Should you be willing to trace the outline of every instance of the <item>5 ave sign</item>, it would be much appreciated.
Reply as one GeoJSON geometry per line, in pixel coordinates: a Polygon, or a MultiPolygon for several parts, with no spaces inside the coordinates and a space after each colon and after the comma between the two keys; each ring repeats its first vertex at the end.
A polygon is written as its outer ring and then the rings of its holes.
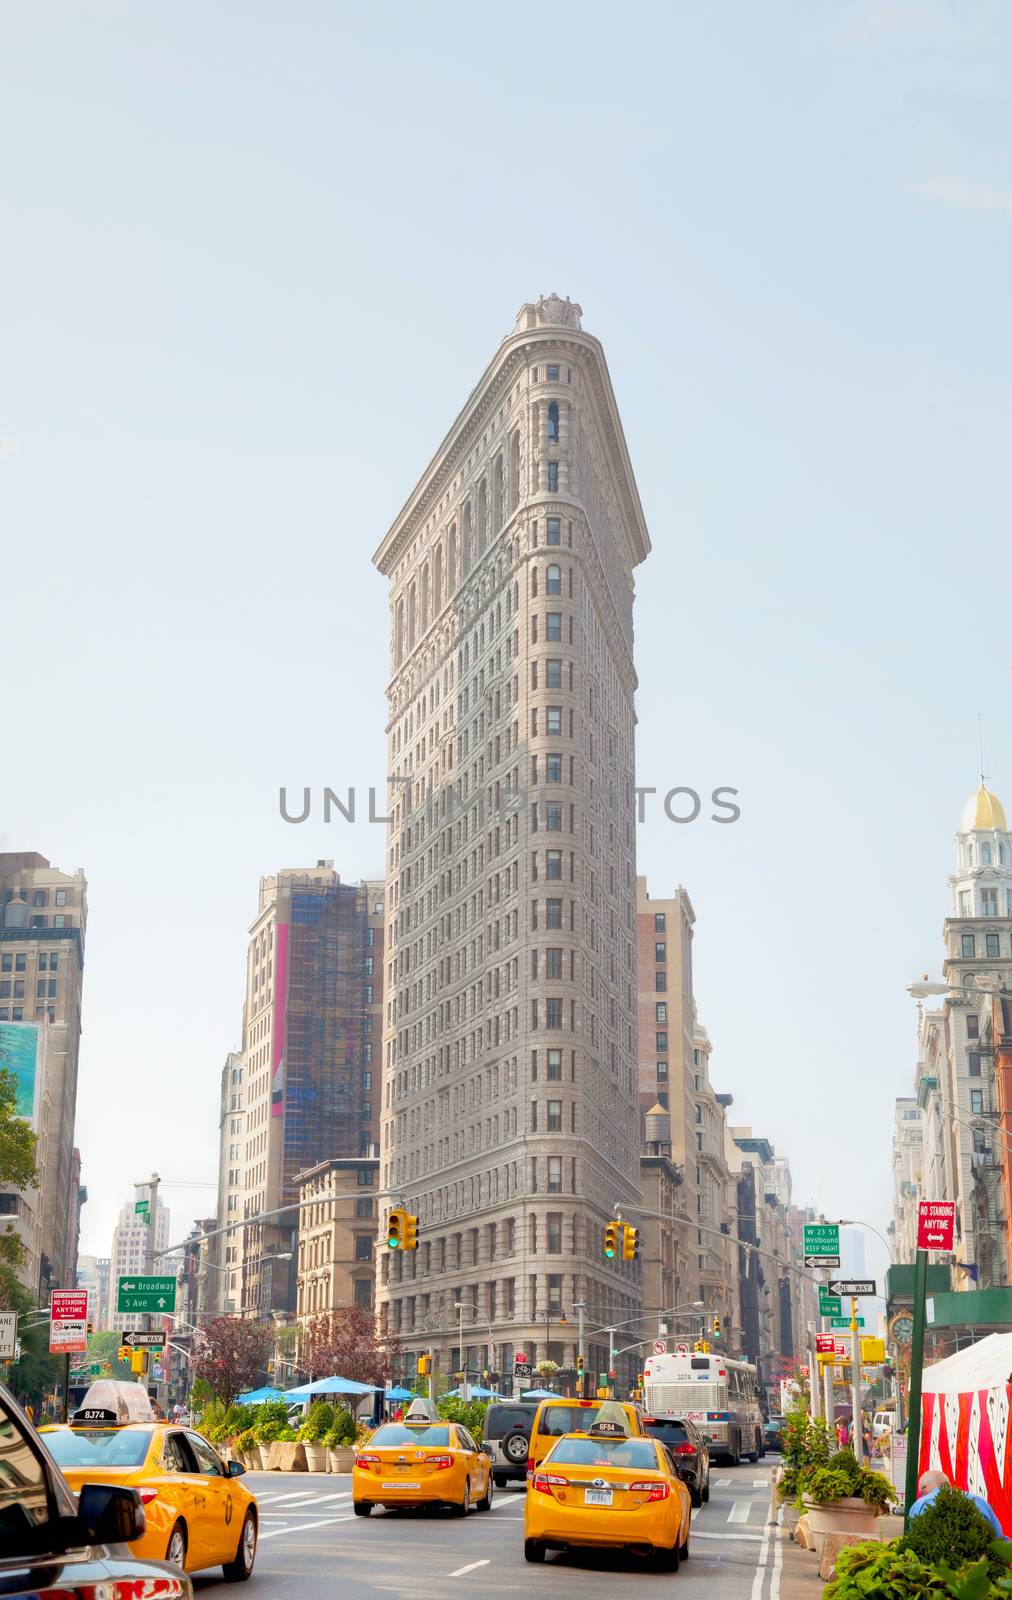
{"type": "Polygon", "coordinates": [[[955,1202],[920,1201],[918,1211],[917,1246],[919,1250],[930,1250],[951,1251],[953,1247],[955,1202]]]}
{"type": "Polygon", "coordinates": [[[118,1280],[117,1309],[118,1314],[141,1313],[155,1314],[175,1312],[176,1280],[174,1276],[121,1276],[118,1280]]]}

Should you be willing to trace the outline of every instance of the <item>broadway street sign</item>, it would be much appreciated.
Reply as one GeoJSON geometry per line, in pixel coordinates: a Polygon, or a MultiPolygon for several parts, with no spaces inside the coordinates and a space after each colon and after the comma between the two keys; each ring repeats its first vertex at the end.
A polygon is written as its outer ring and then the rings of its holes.
{"type": "Polygon", "coordinates": [[[146,1313],[150,1314],[171,1313],[175,1311],[176,1281],[175,1276],[121,1276],[118,1280],[117,1314],[146,1313]]]}

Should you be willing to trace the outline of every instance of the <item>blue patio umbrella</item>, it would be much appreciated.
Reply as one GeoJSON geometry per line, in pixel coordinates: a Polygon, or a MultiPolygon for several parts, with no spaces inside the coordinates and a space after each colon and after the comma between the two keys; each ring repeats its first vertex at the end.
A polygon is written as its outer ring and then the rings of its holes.
{"type": "Polygon", "coordinates": [[[385,1390],[385,1398],[389,1401],[398,1401],[411,1400],[415,1397],[412,1391],[400,1386],[395,1386],[385,1390]]]}
{"type": "Polygon", "coordinates": [[[552,1398],[562,1398],[557,1392],[544,1389],[533,1389],[535,1390],[525,1391],[521,1394],[521,1400],[538,1400],[552,1398]]]}
{"type": "Polygon", "coordinates": [[[330,1394],[363,1396],[372,1394],[377,1386],[364,1384],[335,1375],[328,1378],[322,1378],[310,1383],[287,1391],[285,1397],[295,1402],[302,1402],[321,1395],[330,1394]]]}
{"type": "MultiPolygon", "coordinates": [[[[468,1398],[480,1400],[496,1398],[495,1392],[488,1388],[477,1384],[469,1384],[467,1392],[468,1398]]],[[[461,1397],[462,1392],[460,1387],[447,1392],[451,1397],[461,1397]]]]}
{"type": "Polygon", "coordinates": [[[258,1405],[272,1400],[286,1398],[283,1391],[269,1386],[265,1386],[241,1395],[237,1398],[236,1404],[258,1405]]]}

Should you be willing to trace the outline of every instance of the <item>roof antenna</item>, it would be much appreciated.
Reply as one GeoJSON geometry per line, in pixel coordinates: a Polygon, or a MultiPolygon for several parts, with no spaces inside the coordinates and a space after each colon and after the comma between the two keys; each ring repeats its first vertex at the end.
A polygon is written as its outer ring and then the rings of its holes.
{"type": "Polygon", "coordinates": [[[978,766],[980,775],[980,787],[985,788],[985,776],[983,768],[982,743],[981,720],[981,713],[977,712],[977,719],[978,766]]]}

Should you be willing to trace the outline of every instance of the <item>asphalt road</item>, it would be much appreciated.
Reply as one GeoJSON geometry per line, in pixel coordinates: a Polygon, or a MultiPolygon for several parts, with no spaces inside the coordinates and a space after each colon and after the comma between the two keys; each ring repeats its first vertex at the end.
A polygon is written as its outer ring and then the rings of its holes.
{"type": "MultiPolygon", "coordinates": [[[[374,1512],[370,1519],[356,1518],[351,1509],[351,1476],[258,1473],[243,1479],[256,1495],[261,1509],[261,1536],[254,1575],[241,1591],[243,1600],[332,1600],[336,1591],[343,1597],[410,1596],[410,1600],[448,1600],[456,1589],[485,1596],[551,1595],[552,1600],[610,1600],[620,1584],[646,1600],[671,1594],[671,1585],[720,1600],[779,1600],[781,1544],[768,1531],[771,1457],[756,1466],[711,1470],[711,1502],[694,1513],[689,1559],[676,1575],[651,1572],[642,1560],[616,1553],[550,1553],[544,1566],[531,1566],[524,1561],[522,1542],[524,1488],[515,1485],[496,1492],[492,1510],[459,1520],[442,1511],[374,1512]]],[[[194,1578],[197,1592],[210,1600],[213,1591],[233,1588],[216,1573],[194,1578]]]]}

